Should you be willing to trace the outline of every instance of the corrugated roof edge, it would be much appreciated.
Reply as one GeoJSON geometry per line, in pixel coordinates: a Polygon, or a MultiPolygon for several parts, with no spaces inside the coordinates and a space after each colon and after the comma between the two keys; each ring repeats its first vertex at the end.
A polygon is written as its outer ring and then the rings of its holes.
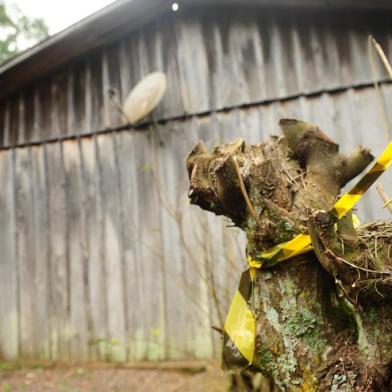
{"type": "MultiPolygon", "coordinates": [[[[136,29],[166,10],[170,9],[172,1],[168,0],[119,0],[104,8],[24,52],[0,66],[0,98],[10,94],[22,86],[33,81],[56,68],[88,51],[93,49],[114,39],[123,32],[125,24],[128,31],[136,29]]],[[[373,9],[392,10],[392,2],[388,0],[365,0],[358,2],[358,0],[187,0],[187,5],[231,5],[269,7],[295,7],[337,9],[373,9]]]]}

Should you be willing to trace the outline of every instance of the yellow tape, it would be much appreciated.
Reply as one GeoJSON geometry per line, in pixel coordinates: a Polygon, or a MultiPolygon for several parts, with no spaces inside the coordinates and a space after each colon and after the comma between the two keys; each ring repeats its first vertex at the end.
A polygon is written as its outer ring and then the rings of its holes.
{"type": "Polygon", "coordinates": [[[390,142],[386,148],[369,171],[365,175],[353,188],[342,196],[335,204],[332,210],[339,219],[343,217],[347,212],[351,210],[360,199],[363,195],[378,178],[380,176],[389,168],[392,163],[392,142],[390,142]]]}
{"type": "Polygon", "coordinates": [[[254,357],[255,343],[255,320],[252,312],[248,307],[247,303],[240,293],[237,291],[232,301],[226,320],[224,328],[227,334],[241,353],[251,365],[254,357]]]}
{"type": "MultiPolygon", "coordinates": [[[[390,141],[388,145],[381,155],[379,157],[377,160],[377,163],[381,164],[380,165],[384,166],[384,170],[385,170],[391,166],[392,162],[392,141],[390,141]]],[[[373,166],[372,170],[374,168],[373,166]]]]}
{"type": "Polygon", "coordinates": [[[247,262],[249,269],[252,282],[255,279],[256,275],[256,269],[258,269],[262,268],[263,264],[262,262],[254,260],[248,254],[247,261],[247,262]]]}
{"type": "Polygon", "coordinates": [[[251,256],[248,256],[247,259],[247,263],[249,268],[254,269],[260,269],[262,266],[263,265],[262,262],[258,261],[252,259],[251,256]]]}
{"type": "Polygon", "coordinates": [[[305,234],[299,234],[291,240],[287,242],[279,244],[272,248],[268,250],[261,252],[260,255],[261,259],[269,260],[275,258],[276,255],[280,262],[306,252],[311,251],[311,240],[309,235],[305,234]]]}
{"type": "Polygon", "coordinates": [[[361,199],[362,195],[358,194],[352,194],[346,193],[335,203],[334,207],[334,211],[336,211],[336,215],[339,219],[343,217],[348,211],[354,207],[357,202],[361,199]]]}

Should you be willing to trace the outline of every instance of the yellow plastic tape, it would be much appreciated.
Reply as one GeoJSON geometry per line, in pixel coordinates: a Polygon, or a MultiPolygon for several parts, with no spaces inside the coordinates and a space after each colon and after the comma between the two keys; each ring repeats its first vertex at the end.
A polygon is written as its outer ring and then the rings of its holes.
{"type": "MultiPolygon", "coordinates": [[[[307,234],[299,234],[291,240],[287,242],[279,244],[268,250],[261,252],[259,256],[262,260],[277,262],[283,261],[293,257],[307,252],[312,249],[310,236],[307,234]]],[[[268,266],[271,266],[272,262],[268,262],[268,266]]]]}
{"type": "Polygon", "coordinates": [[[237,291],[232,301],[224,326],[225,331],[243,356],[251,364],[254,358],[255,342],[255,322],[254,315],[248,307],[247,303],[239,291],[237,291]]]}
{"type": "Polygon", "coordinates": [[[248,255],[247,259],[247,263],[248,265],[251,278],[252,282],[255,279],[256,275],[256,270],[262,268],[263,264],[262,262],[253,260],[251,257],[251,256],[248,255]]]}
{"type": "Polygon", "coordinates": [[[389,168],[392,163],[392,141],[391,141],[372,167],[362,179],[349,191],[342,196],[335,204],[332,211],[339,219],[343,217],[348,211],[350,211],[363,195],[378,178],[389,168]]]}

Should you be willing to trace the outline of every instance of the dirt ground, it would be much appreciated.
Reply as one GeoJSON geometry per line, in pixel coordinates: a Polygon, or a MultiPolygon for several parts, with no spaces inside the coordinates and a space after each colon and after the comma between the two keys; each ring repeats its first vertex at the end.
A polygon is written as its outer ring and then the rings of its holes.
{"type": "Polygon", "coordinates": [[[180,392],[226,392],[228,388],[228,376],[221,373],[218,363],[207,363],[200,367],[186,367],[179,369],[137,369],[133,368],[100,366],[46,367],[38,365],[28,367],[10,366],[3,364],[0,368],[0,392],[84,392],[90,391],[99,392],[180,392]]]}

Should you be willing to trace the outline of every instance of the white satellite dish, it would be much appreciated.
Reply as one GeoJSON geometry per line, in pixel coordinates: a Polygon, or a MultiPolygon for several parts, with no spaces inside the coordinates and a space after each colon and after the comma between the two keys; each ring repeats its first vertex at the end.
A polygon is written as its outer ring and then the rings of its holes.
{"type": "Polygon", "coordinates": [[[166,88],[166,75],[162,72],[153,72],[142,79],[132,90],[124,102],[122,110],[128,121],[133,124],[140,120],[150,113],[157,106],[165,92],[166,88]]]}

